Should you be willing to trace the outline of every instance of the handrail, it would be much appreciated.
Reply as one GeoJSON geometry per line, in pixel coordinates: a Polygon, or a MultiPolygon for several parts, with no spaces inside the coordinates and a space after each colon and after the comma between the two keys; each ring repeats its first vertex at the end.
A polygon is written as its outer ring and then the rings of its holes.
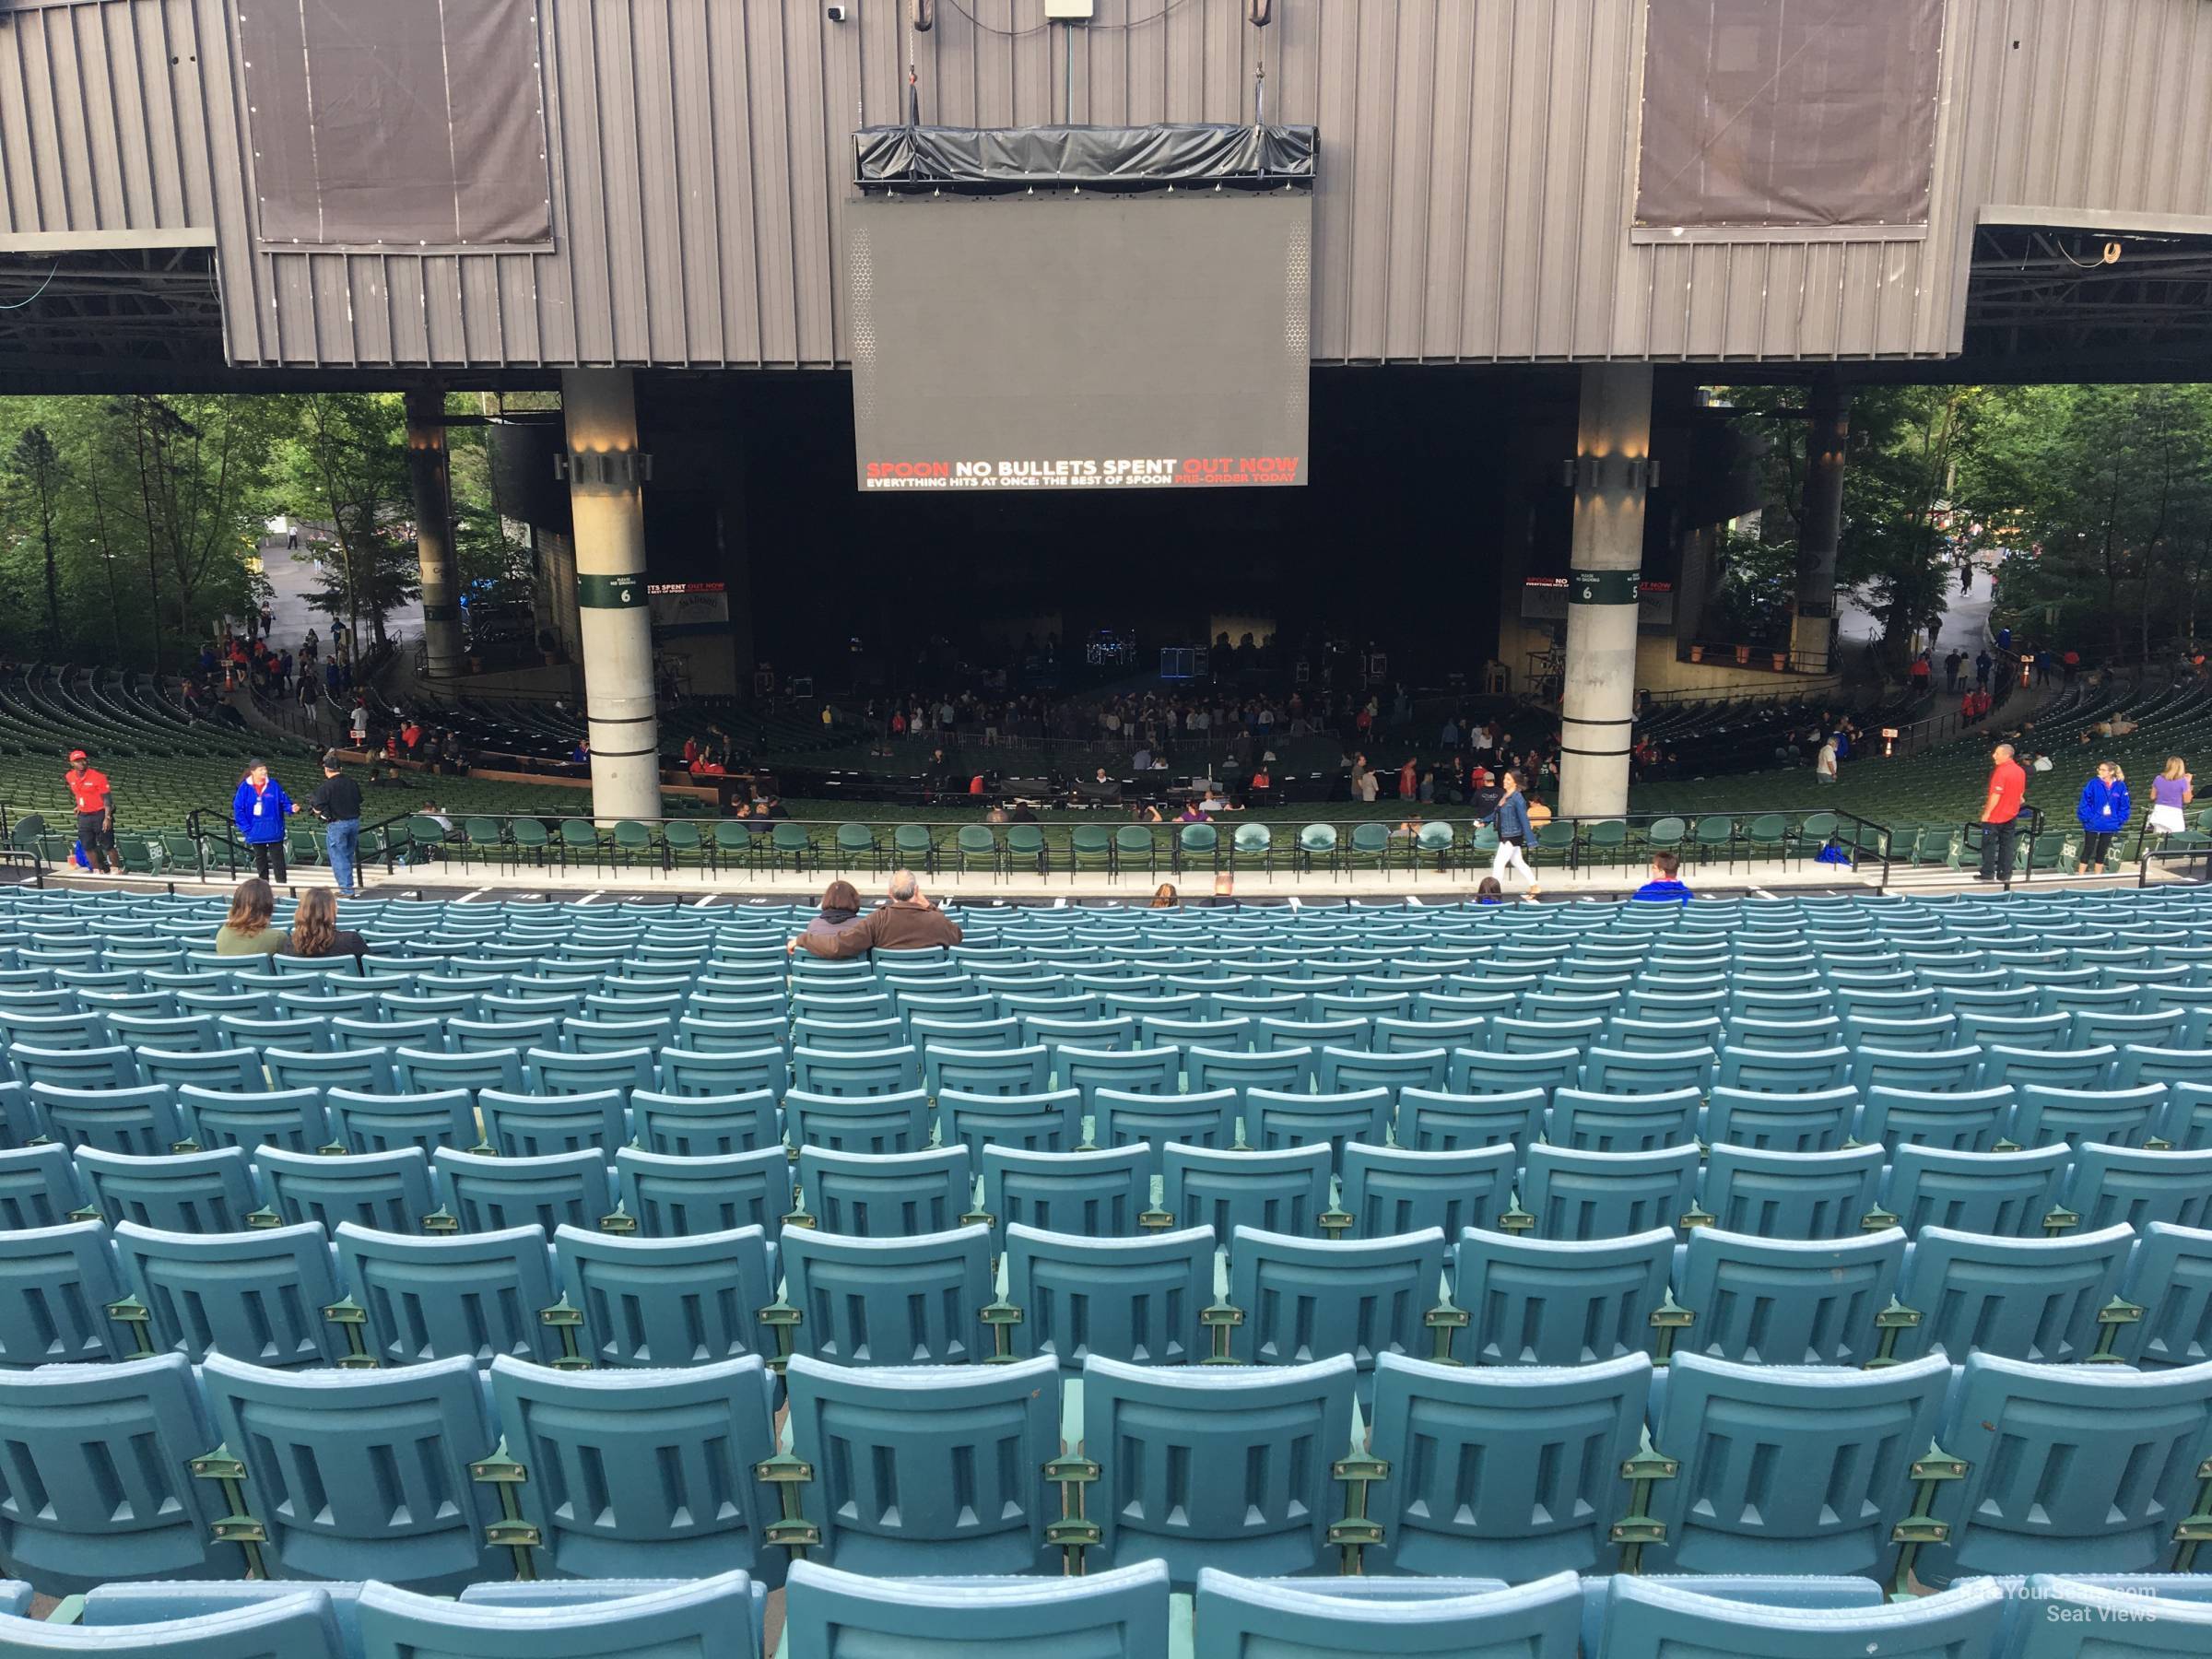
{"type": "MultiPolygon", "coordinates": [[[[1164,850],[1171,873],[1183,869],[1185,856],[1207,857],[1206,849],[1185,847],[1183,831],[1204,826],[1217,834],[1213,856],[1235,856],[1234,835],[1241,822],[1269,829],[1269,857],[1278,853],[1311,868],[1318,858],[1340,866],[1348,859],[1373,856],[1385,865],[1402,852],[1409,867],[1435,857],[1440,871],[1475,851],[1474,833],[1482,824],[1432,813],[1264,820],[1228,811],[1200,821],[1135,822],[1113,814],[1064,815],[1029,824],[984,824],[974,818],[891,821],[823,818],[750,819],[663,816],[608,820],[589,815],[448,813],[453,827],[430,841],[418,836],[414,828],[426,815],[411,811],[363,826],[363,859],[382,859],[388,875],[409,851],[452,848],[461,855],[551,854],[565,869],[571,853],[599,857],[613,851],[641,854],[671,874],[679,854],[695,849],[669,841],[667,828],[681,824],[697,832],[703,870],[726,853],[792,860],[794,872],[858,855],[880,865],[903,853],[933,874],[942,854],[960,860],[985,851],[959,845],[964,832],[989,832],[994,869],[1031,851],[1009,847],[1006,830],[1037,830],[1039,874],[1049,874],[1056,853],[1073,859],[1075,832],[1091,828],[1102,832],[1107,873],[1119,873],[1122,838],[1134,830],[1146,836],[1148,868],[1164,850]],[[1452,830],[1449,844],[1421,846],[1418,833],[1440,827],[1452,830]],[[1304,832],[1316,827],[1331,831],[1326,846],[1304,846],[1304,832]],[[924,830],[927,844],[900,848],[901,831],[924,830]],[[514,826],[533,822],[542,839],[517,841],[514,826]],[[857,825],[868,836],[865,848],[840,839],[857,825]],[[473,836],[471,824],[492,824],[496,841],[473,836]],[[741,825],[747,839],[736,842],[727,833],[741,825]],[[625,841],[626,827],[641,833],[625,841]],[[588,828],[588,840],[569,826],[588,828]]],[[[1821,843],[1845,847],[1854,860],[1880,863],[1879,890],[1888,890],[1894,865],[1890,828],[1843,809],[1806,807],[1662,812],[1553,818],[1538,830],[1530,860],[1563,854],[1570,871],[1581,869],[1586,853],[1670,851],[1691,857],[1724,856],[1727,862],[1770,846],[1785,860],[1794,851],[1802,863],[1815,850],[1804,829],[1815,819],[1830,821],[1821,843]],[[1783,819],[1780,837],[1752,841],[1750,824],[1770,818],[1783,819]],[[1654,844],[1648,830],[1672,819],[1683,825],[1680,835],[1654,844]],[[1600,825],[1621,827],[1618,842],[1597,843],[1587,831],[1600,825]],[[1543,830],[1564,825],[1575,831],[1567,841],[1544,844],[1543,830]],[[1721,840],[1700,840],[1700,828],[1724,819],[1729,828],[1721,840]]],[[[235,873],[236,842],[224,825],[235,873]]]]}

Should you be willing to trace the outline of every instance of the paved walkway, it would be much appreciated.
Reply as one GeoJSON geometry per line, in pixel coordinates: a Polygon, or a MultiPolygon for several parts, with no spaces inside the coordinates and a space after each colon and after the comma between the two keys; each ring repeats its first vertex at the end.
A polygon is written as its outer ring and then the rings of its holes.
{"type": "MultiPolygon", "coordinates": [[[[270,599],[273,633],[278,648],[297,648],[311,627],[326,645],[333,628],[329,615],[311,608],[310,594],[320,580],[318,561],[314,556],[315,537],[328,534],[312,525],[301,524],[301,548],[294,553],[284,535],[265,535],[256,549],[274,592],[270,599]]],[[[424,622],[419,599],[409,599],[386,617],[386,633],[394,640],[418,641],[423,635],[424,622]]],[[[367,643],[371,630],[364,621],[362,643],[367,643]]]]}

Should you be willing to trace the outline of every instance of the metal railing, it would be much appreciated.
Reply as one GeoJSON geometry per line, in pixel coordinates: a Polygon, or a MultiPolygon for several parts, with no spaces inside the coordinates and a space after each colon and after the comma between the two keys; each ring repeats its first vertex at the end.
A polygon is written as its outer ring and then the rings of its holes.
{"type": "MultiPolygon", "coordinates": [[[[929,876],[939,872],[1165,877],[1259,871],[1340,875],[1358,869],[1471,873],[1493,858],[1497,839],[1483,826],[1428,816],[1261,819],[1226,812],[1210,820],[1149,822],[1064,817],[1030,824],[984,824],[974,819],[870,822],[850,819],[659,818],[600,821],[587,816],[460,815],[447,827],[420,814],[403,814],[362,826],[359,857],[390,875],[430,865],[650,869],[669,876],[689,864],[705,878],[723,870],[831,875],[912,868],[929,876]]],[[[1631,814],[1552,819],[1537,827],[1524,854],[1537,872],[1618,865],[1626,869],[1659,852],[1674,853],[1693,874],[1718,863],[1812,862],[1830,845],[1841,849],[1853,869],[1877,863],[1884,891],[1892,876],[1891,830],[1872,820],[1833,809],[1631,814]]],[[[212,864],[235,875],[253,856],[229,819],[197,810],[187,820],[205,879],[212,864]]]]}

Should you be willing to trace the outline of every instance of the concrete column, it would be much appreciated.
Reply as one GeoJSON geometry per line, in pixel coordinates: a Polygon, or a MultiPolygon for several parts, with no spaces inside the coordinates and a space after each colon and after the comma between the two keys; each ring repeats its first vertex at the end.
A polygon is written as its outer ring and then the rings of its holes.
{"type": "Polygon", "coordinates": [[[1831,369],[1816,374],[1807,397],[1807,465],[1802,498],[1796,600],[1791,643],[1793,666],[1818,673],[1829,669],[1833,634],[1835,575],[1840,539],[1851,395],[1831,369]]]}
{"type": "Polygon", "coordinates": [[[1562,705],[1562,766],[1558,812],[1563,817],[1613,816],[1626,812],[1635,675],[1640,582],[1649,460],[1653,371],[1649,364],[1593,364],[1583,368],[1575,475],[1567,638],[1562,705]]]}
{"type": "Polygon", "coordinates": [[[413,389],[404,394],[408,454],[417,530],[428,675],[441,678],[458,676],[465,667],[458,574],[453,541],[450,475],[442,391],[436,389],[413,389]]]}
{"type": "Polygon", "coordinates": [[[639,450],[632,373],[627,370],[580,369],[562,371],[580,632],[591,746],[594,814],[601,819],[657,818],[661,801],[651,619],[647,603],[641,487],[648,465],[639,450]]]}

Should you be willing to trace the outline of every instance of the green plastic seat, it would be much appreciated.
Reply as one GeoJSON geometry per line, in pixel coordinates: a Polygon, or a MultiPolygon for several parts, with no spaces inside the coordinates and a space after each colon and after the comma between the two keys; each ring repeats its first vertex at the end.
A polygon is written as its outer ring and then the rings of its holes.
{"type": "Polygon", "coordinates": [[[900,865],[909,868],[920,866],[927,873],[935,870],[935,844],[930,830],[924,826],[907,824],[898,826],[893,834],[893,849],[900,865]]]}
{"type": "Polygon", "coordinates": [[[1302,862],[1309,872],[1313,868],[1317,860],[1332,869],[1338,866],[1338,838],[1335,827],[1325,824],[1309,824],[1299,832],[1299,850],[1302,862]]]}
{"type": "Polygon", "coordinates": [[[959,870],[963,873],[979,868],[995,876],[1001,862],[1001,852],[996,837],[989,827],[982,825],[964,825],[958,830],[955,844],[959,870]]]}
{"type": "Polygon", "coordinates": [[[804,871],[814,858],[815,852],[810,833],[803,825],[786,821],[777,821],[769,839],[769,847],[773,867],[780,871],[788,859],[794,871],[804,871]]]}
{"type": "Polygon", "coordinates": [[[1143,825],[1126,825],[1116,830],[1113,839],[1113,868],[1118,872],[1140,867],[1148,873],[1156,873],[1158,865],[1158,843],[1151,830],[1143,825]]]}
{"type": "Polygon", "coordinates": [[[626,866],[633,865],[641,853],[650,860],[655,850],[652,830],[647,824],[634,820],[619,820],[612,828],[612,849],[626,866]]]}
{"type": "Polygon", "coordinates": [[[1007,868],[1035,869],[1041,876],[1049,872],[1049,851],[1043,830],[1037,825],[1016,825],[1007,830],[1005,845],[1007,868]]]}
{"type": "Polygon", "coordinates": [[[1194,823],[1182,826],[1177,837],[1176,852],[1178,867],[1194,867],[1206,864],[1218,869],[1220,862],[1220,839],[1216,827],[1210,823],[1194,823]]]}
{"type": "Polygon", "coordinates": [[[858,868],[864,861],[873,869],[880,870],[882,861],[880,846],[872,827],[862,823],[847,822],[838,826],[835,843],[840,866],[858,868]]]}

